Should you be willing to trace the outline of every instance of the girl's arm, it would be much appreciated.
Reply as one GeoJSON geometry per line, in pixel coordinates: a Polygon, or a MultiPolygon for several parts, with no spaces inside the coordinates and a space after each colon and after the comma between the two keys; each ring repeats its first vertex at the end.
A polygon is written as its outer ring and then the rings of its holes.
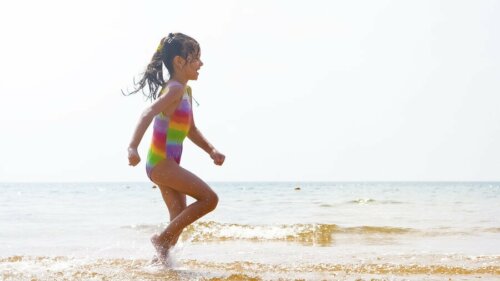
{"type": "Polygon", "coordinates": [[[215,149],[213,145],[209,143],[207,139],[203,136],[201,132],[196,126],[194,120],[194,116],[192,115],[190,127],[190,129],[187,136],[191,141],[210,155],[216,165],[222,165],[225,159],[225,155],[224,155],[215,149]]]}
{"type": "Polygon", "coordinates": [[[163,111],[168,117],[172,114],[178,104],[181,100],[184,91],[182,86],[172,86],[167,88],[168,90],[167,94],[162,95],[150,106],[144,110],[134,131],[133,136],[131,140],[128,148],[129,160],[129,165],[135,166],[140,162],[140,158],[137,152],[137,148],[139,145],[146,131],[153,119],[156,115],[163,111]]]}
{"type": "Polygon", "coordinates": [[[208,153],[213,160],[216,165],[222,165],[225,159],[225,156],[216,149],[208,141],[194,124],[194,119],[192,118],[190,130],[188,134],[188,138],[194,143],[208,153]]]}
{"type": "Polygon", "coordinates": [[[209,154],[211,154],[215,149],[213,145],[209,143],[207,139],[206,139],[195,125],[193,120],[192,118],[190,130],[188,133],[188,138],[199,147],[209,154]]]}

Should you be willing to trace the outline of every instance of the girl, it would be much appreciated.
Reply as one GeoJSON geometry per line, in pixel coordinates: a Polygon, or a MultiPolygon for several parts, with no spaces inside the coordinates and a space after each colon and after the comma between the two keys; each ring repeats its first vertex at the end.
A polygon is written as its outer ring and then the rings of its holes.
{"type": "Polygon", "coordinates": [[[175,245],[184,228],[211,211],[217,206],[218,198],[215,192],[202,180],[195,175],[179,165],[182,152],[182,142],[186,136],[198,146],[208,153],[216,165],[222,165],[226,157],[214,148],[201,133],[195,124],[192,112],[192,99],[191,88],[186,84],[190,80],[198,80],[198,70],[204,65],[200,58],[200,48],[198,42],[192,38],[182,33],[171,33],[166,37],[162,39],[141,80],[137,83],[138,88],[129,94],[137,93],[140,89],[151,101],[155,100],[141,115],[128,148],[129,165],[136,166],[140,161],[137,148],[147,128],[154,118],[154,127],[151,145],[147,156],[146,171],[148,176],[159,188],[170,215],[170,223],[162,233],[152,236],[151,241],[157,252],[158,260],[166,263],[169,249],[175,245]],[[170,79],[164,82],[162,69],[163,63],[168,70],[170,79]],[[193,197],[197,201],[186,207],[186,195],[193,197]],[[147,82],[150,94],[143,92],[147,82]]]}

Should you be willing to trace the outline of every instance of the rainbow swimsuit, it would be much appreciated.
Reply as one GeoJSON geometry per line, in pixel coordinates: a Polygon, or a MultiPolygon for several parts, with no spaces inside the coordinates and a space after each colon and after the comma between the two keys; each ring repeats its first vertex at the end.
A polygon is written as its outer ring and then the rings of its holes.
{"type": "MultiPolygon", "coordinates": [[[[192,118],[192,109],[191,107],[189,86],[185,86],[184,94],[181,101],[171,116],[165,116],[162,112],[155,116],[154,120],[153,135],[151,145],[148,153],[146,165],[146,171],[149,178],[151,179],[151,172],[156,165],[162,160],[167,159],[172,159],[179,164],[181,158],[183,145],[182,144],[189,131],[192,118]]],[[[176,81],[170,81],[167,86],[167,87],[175,83],[179,85],[183,85],[176,81]]]]}

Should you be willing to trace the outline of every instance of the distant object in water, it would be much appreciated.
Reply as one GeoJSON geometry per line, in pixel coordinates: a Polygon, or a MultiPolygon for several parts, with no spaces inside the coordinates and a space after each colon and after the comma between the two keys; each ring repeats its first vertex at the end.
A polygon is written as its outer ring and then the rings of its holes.
{"type": "Polygon", "coordinates": [[[154,189],[158,187],[155,185],[152,186],[153,190],[154,189]]]}
{"type": "Polygon", "coordinates": [[[298,191],[302,189],[300,187],[296,187],[295,190],[298,191]]]}

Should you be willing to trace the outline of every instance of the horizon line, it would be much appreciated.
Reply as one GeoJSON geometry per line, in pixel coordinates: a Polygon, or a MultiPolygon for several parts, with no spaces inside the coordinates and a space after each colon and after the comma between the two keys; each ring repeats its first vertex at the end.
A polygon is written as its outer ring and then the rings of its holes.
{"type": "MultiPolygon", "coordinates": [[[[500,180],[207,180],[204,182],[211,183],[500,183],[500,180]]],[[[0,181],[0,184],[19,183],[19,184],[24,183],[146,183],[155,184],[154,182],[148,181],[113,181],[109,180],[91,181],[73,181],[67,180],[69,181],[0,181]]]]}

